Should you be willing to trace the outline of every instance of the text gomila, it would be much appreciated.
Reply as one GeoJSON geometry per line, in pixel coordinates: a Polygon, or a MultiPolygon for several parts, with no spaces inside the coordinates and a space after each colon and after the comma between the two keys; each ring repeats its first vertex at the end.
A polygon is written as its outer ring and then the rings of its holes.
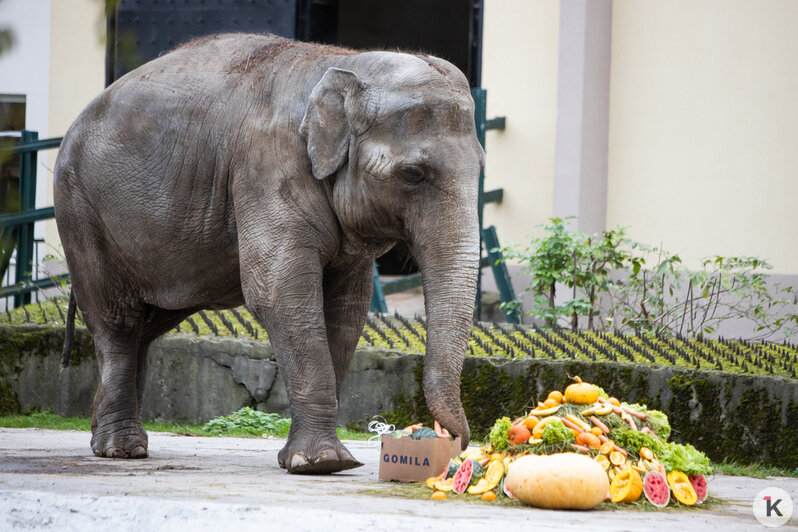
{"type": "Polygon", "coordinates": [[[389,463],[414,466],[429,467],[430,463],[427,457],[424,457],[422,462],[419,461],[419,457],[415,456],[390,454],[386,453],[383,456],[383,460],[385,463],[389,463]]]}

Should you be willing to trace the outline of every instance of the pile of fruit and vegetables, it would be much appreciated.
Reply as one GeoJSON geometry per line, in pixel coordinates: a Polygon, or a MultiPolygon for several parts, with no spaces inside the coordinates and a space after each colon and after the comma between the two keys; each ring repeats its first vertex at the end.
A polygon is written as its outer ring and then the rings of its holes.
{"type": "Polygon", "coordinates": [[[451,460],[445,471],[425,482],[433,491],[432,498],[443,499],[449,494],[467,494],[488,500],[507,496],[538,507],[588,509],[604,501],[620,504],[646,501],[657,507],[680,504],[690,506],[702,503],[707,495],[706,475],[712,472],[709,459],[692,446],[669,442],[671,429],[666,415],[639,404],[627,404],[607,395],[600,387],[575,379],[563,392],[553,391],[531,411],[513,421],[507,416],[497,420],[489,435],[489,443],[479,449],[470,448],[451,460]]]}

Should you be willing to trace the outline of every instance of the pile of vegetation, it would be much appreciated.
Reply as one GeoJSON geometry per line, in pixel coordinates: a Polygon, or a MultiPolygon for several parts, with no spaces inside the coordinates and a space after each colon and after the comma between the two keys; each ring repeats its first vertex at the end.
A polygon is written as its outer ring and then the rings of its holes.
{"type": "Polygon", "coordinates": [[[477,496],[489,501],[520,496],[516,489],[524,489],[528,497],[518,497],[526,503],[549,508],[591,508],[604,500],[608,490],[612,504],[637,503],[661,508],[671,505],[691,506],[702,503],[707,497],[707,475],[713,472],[710,459],[691,445],[668,441],[672,431],[665,413],[637,404],[628,404],[608,395],[599,387],[577,378],[562,391],[553,390],[531,410],[512,422],[508,416],[496,420],[490,432],[489,442],[478,450],[470,449],[453,458],[441,473],[427,480],[433,498],[444,499],[451,494],[477,496]],[[534,469],[537,477],[514,483],[512,476],[518,477],[525,466],[515,464],[529,455],[557,457],[551,464],[568,465],[568,470],[553,470],[540,461],[534,469]],[[542,491],[527,489],[533,485],[540,487],[542,491]],[[575,492],[586,500],[574,500],[575,492]],[[585,489],[593,484],[596,489],[585,489]]]}

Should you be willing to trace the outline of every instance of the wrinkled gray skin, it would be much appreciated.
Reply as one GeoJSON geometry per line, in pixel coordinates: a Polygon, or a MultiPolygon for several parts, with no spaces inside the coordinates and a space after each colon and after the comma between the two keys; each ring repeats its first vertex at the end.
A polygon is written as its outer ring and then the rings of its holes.
{"type": "Polygon", "coordinates": [[[140,416],[148,344],[198,309],[221,309],[245,304],[268,332],[290,398],[293,424],[278,462],[290,472],[329,473],[360,465],[337,438],[335,427],[341,385],[365,321],[371,296],[372,260],[398,241],[407,241],[422,272],[429,333],[423,383],[427,402],[434,417],[467,445],[470,432],[460,399],[460,378],[472,314],[478,264],[477,181],[485,157],[475,134],[473,103],[465,77],[449,63],[433,57],[381,52],[363,52],[288,41],[270,35],[219,35],[194,41],[127,74],[98,96],[72,125],[62,144],[55,170],[54,199],[57,222],[78,305],[95,340],[101,380],[95,397],[91,445],[96,456],[121,458],[147,457],[147,439],[140,416]]]}

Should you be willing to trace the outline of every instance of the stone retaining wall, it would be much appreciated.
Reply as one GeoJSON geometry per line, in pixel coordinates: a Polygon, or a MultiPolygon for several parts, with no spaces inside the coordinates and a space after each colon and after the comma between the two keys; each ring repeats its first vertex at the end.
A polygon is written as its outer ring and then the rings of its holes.
{"type": "MultiPolygon", "coordinates": [[[[691,443],[717,461],[727,458],[745,463],[760,462],[787,468],[798,468],[798,380],[612,363],[560,360],[524,359],[516,360],[467,358],[463,373],[461,394],[474,437],[484,437],[497,417],[518,414],[551,389],[563,389],[573,374],[602,386],[607,392],[629,402],[642,402],[669,415],[675,440],[691,443]]],[[[166,335],[151,347],[143,415],[145,419],[200,423],[246,406],[290,416],[287,395],[269,343],[227,338],[201,338],[191,335],[166,335]]],[[[0,327],[0,413],[49,408],[59,415],[88,416],[98,377],[91,339],[85,330],[76,331],[76,353],[72,366],[59,373],[63,329],[37,326],[0,327]]],[[[380,414],[400,426],[418,421],[431,423],[421,387],[423,356],[374,349],[358,349],[343,385],[338,424],[364,426],[373,415],[380,414]]]]}

